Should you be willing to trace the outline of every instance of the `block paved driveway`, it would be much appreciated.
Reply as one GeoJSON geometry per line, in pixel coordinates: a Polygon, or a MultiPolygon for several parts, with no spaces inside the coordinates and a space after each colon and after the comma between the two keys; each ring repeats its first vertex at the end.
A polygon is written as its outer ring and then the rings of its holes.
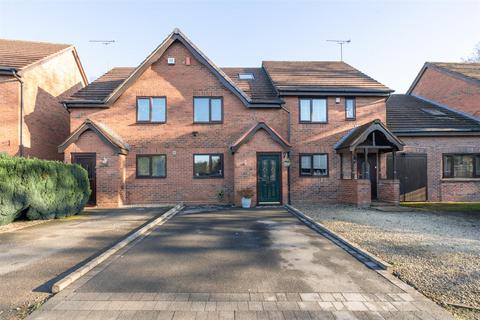
{"type": "Polygon", "coordinates": [[[452,319],[448,313],[386,272],[382,274],[368,268],[339,247],[308,228],[282,208],[271,209],[215,211],[211,212],[183,211],[165,224],[156,228],[147,236],[135,242],[54,297],[32,315],[29,319],[452,319]]]}

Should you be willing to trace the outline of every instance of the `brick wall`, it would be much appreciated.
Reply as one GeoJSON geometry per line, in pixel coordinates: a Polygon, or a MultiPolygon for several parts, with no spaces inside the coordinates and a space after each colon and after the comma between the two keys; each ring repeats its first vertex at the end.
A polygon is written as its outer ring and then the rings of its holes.
{"type": "Polygon", "coordinates": [[[82,134],[80,139],[75,143],[71,144],[65,151],[65,161],[70,163],[72,158],[71,153],[96,153],[96,195],[97,205],[103,207],[116,207],[122,205],[124,202],[125,187],[122,172],[124,170],[125,156],[119,155],[108,145],[102,140],[92,131],[87,131],[82,134]],[[106,165],[102,162],[106,159],[106,165]]]}
{"type": "Polygon", "coordinates": [[[85,85],[73,54],[73,51],[68,51],[59,55],[25,71],[23,78],[25,83],[24,88],[24,136],[23,140],[25,148],[25,155],[39,158],[57,160],[63,160],[63,155],[58,153],[57,149],[58,145],[66,139],[69,133],[70,128],[68,112],[61,103],[64,98],[76,91],[85,85]]]}
{"type": "MultiPolygon", "coordinates": [[[[175,42],[160,59],[155,63],[130,87],[122,95],[109,109],[71,109],[72,132],[88,117],[106,125],[122,137],[132,147],[125,161],[126,200],[128,204],[153,203],[169,203],[183,201],[190,203],[218,203],[217,193],[223,189],[225,193],[225,203],[234,203],[234,163],[228,147],[246,131],[262,120],[286,138],[287,128],[287,113],[281,110],[271,109],[247,109],[235,95],[225,88],[215,76],[205,67],[197,62],[182,44],[175,42]],[[223,96],[224,106],[224,123],[212,125],[193,124],[193,96],[223,96]],[[167,124],[136,124],[136,96],[167,96],[167,124]],[[222,153],[224,157],[224,177],[220,179],[193,179],[193,153],[222,153]],[[167,158],[167,177],[162,179],[136,179],[136,158],[137,154],[165,154],[167,158]],[[168,65],[166,59],[170,56],[175,57],[177,62],[174,66],[168,65]],[[191,65],[187,66],[183,62],[186,56],[191,57],[191,65]]],[[[104,183],[98,178],[98,184],[104,183]]]]}
{"type": "Polygon", "coordinates": [[[5,152],[10,155],[19,155],[19,97],[20,87],[18,81],[11,81],[12,77],[4,77],[0,76],[0,109],[2,114],[0,118],[0,152],[5,152]],[[8,81],[10,82],[3,82],[8,81]]]}
{"type": "Polygon", "coordinates": [[[359,207],[366,207],[370,206],[371,202],[371,185],[370,180],[366,179],[342,179],[337,181],[339,181],[339,185],[338,202],[348,204],[355,205],[359,207]]]}
{"type": "Polygon", "coordinates": [[[442,154],[447,153],[480,153],[480,141],[478,137],[422,137],[418,138],[406,137],[400,137],[406,145],[403,152],[427,153],[428,200],[436,202],[439,201],[480,201],[480,179],[443,179],[442,164],[442,154]]]}
{"type": "Polygon", "coordinates": [[[392,180],[380,179],[377,184],[377,192],[378,200],[384,202],[391,203],[397,205],[399,204],[400,187],[400,183],[399,180],[392,180]]]}
{"type": "MultiPolygon", "coordinates": [[[[243,189],[249,188],[256,190],[257,184],[257,154],[260,152],[269,152],[280,153],[284,152],[281,146],[274,142],[268,134],[263,130],[259,130],[252,139],[241,146],[234,155],[234,190],[235,204],[240,206],[241,198],[238,192],[243,189]]],[[[282,197],[283,203],[287,203],[288,195],[288,175],[287,168],[280,163],[281,167],[282,191],[282,197]]],[[[252,200],[252,207],[257,203],[257,194],[256,192],[252,200]]]]}
{"type": "MultiPolygon", "coordinates": [[[[247,109],[236,96],[224,87],[208,69],[195,60],[187,49],[177,42],[172,45],[161,58],[145,71],[135,83],[125,91],[109,109],[71,109],[71,128],[72,132],[88,118],[104,124],[124,138],[132,148],[125,160],[126,204],[155,203],[169,203],[183,201],[190,203],[218,203],[218,192],[224,190],[226,203],[238,203],[239,199],[235,191],[244,186],[251,185],[256,174],[247,179],[234,170],[241,161],[230,154],[229,147],[246,131],[262,120],[286,138],[288,113],[280,109],[247,109]],[[193,96],[222,96],[224,103],[224,120],[223,124],[203,125],[193,124],[193,96]],[[167,96],[167,124],[136,124],[136,96],[167,96]],[[220,179],[193,179],[193,157],[194,153],[222,153],[224,157],[224,177],[220,179]],[[167,177],[162,179],[138,179],[135,174],[136,158],[138,154],[165,154],[167,158],[167,177]],[[176,65],[168,65],[166,59],[171,56],[176,58],[176,65]],[[187,56],[191,58],[191,66],[183,64],[187,56]]],[[[338,202],[340,187],[339,156],[333,149],[334,144],[353,127],[377,119],[385,121],[385,97],[357,97],[357,121],[345,121],[344,100],[340,95],[340,103],[335,103],[335,97],[328,97],[328,124],[299,124],[298,97],[285,97],[285,107],[290,110],[292,119],[291,195],[293,202],[338,202]],[[299,153],[329,153],[329,177],[299,177],[299,153]]],[[[270,140],[258,144],[254,138],[252,149],[247,151],[246,159],[237,158],[249,163],[248,170],[253,171],[253,159],[257,152],[279,151],[278,146],[270,140]]],[[[283,170],[283,201],[287,202],[287,169],[283,170]]],[[[258,140],[262,141],[264,133],[259,133],[258,140]]],[[[344,167],[350,166],[347,160],[344,167]]]]}
{"type": "MultiPolygon", "coordinates": [[[[340,186],[340,156],[335,152],[334,147],[338,140],[349,132],[354,126],[358,126],[378,118],[385,123],[386,112],[385,105],[385,98],[373,97],[357,97],[356,106],[357,104],[356,121],[345,121],[345,98],[340,96],[340,103],[335,103],[335,97],[328,97],[328,124],[299,124],[299,104],[298,97],[286,97],[286,106],[292,113],[292,134],[291,138],[292,152],[291,178],[292,182],[292,202],[325,202],[334,203],[338,201],[340,186]],[[299,157],[300,153],[328,153],[329,177],[307,177],[299,175],[299,157]]],[[[350,177],[350,156],[344,156],[344,177],[350,177]]]]}
{"type": "Polygon", "coordinates": [[[413,90],[412,94],[430,99],[475,116],[480,118],[480,86],[455,77],[431,68],[427,68],[413,90]]]}

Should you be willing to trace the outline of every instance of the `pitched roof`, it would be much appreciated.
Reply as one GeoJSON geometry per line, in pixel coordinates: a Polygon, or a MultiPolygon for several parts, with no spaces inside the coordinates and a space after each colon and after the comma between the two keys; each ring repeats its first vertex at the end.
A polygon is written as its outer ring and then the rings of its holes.
{"type": "Polygon", "coordinates": [[[387,140],[391,146],[397,150],[402,150],[404,144],[378,119],[372,121],[354,128],[350,131],[337,142],[334,147],[336,151],[340,151],[344,149],[354,150],[359,145],[366,141],[370,133],[377,131],[381,132],[387,140]]]}
{"type": "Polygon", "coordinates": [[[279,103],[258,103],[252,100],[219,68],[205,55],[178,29],[176,28],[157,48],[118,85],[107,97],[102,100],[86,101],[80,99],[65,101],[68,107],[73,107],[77,106],[84,107],[90,105],[104,105],[108,107],[113,102],[132,84],[142,75],[145,70],[161,57],[164,53],[174,42],[179,41],[191,52],[195,59],[205,66],[219,79],[222,84],[234,94],[248,107],[254,106],[257,107],[279,107],[279,103]]]}
{"type": "Polygon", "coordinates": [[[225,73],[245,94],[249,96],[251,100],[260,102],[264,101],[268,101],[279,102],[279,98],[275,88],[274,87],[264,69],[262,68],[229,67],[227,68],[221,68],[225,73]],[[239,78],[239,74],[244,74],[249,73],[253,75],[254,79],[248,80],[242,80],[239,78]]]}
{"type": "Polygon", "coordinates": [[[434,62],[430,62],[429,65],[444,69],[470,79],[478,81],[480,85],[480,63],[454,63],[434,62]]]}
{"type": "Polygon", "coordinates": [[[139,66],[132,68],[113,69],[65,102],[68,107],[86,107],[90,106],[99,107],[109,107],[132,83],[136,81],[145,70],[162,56],[169,46],[178,41],[184,45],[200,63],[207,67],[220,81],[223,85],[239,98],[248,107],[279,107],[284,102],[279,96],[278,91],[283,91],[282,94],[290,90],[298,94],[302,90],[309,92],[326,93],[346,93],[385,95],[393,91],[392,90],[343,62],[328,62],[314,61],[310,62],[288,61],[266,61],[261,68],[219,68],[205,55],[178,29],[174,30],[139,66]],[[238,73],[253,72],[255,80],[239,80],[238,73]]]}
{"type": "Polygon", "coordinates": [[[62,144],[58,146],[58,152],[63,153],[69,145],[79,140],[80,136],[86,131],[90,130],[97,134],[103,141],[111,146],[117,153],[122,154],[127,154],[131,147],[117,134],[113,130],[101,123],[88,119],[74,131],[72,133],[62,144]]]}
{"type": "Polygon", "coordinates": [[[0,67],[5,68],[10,68],[18,70],[24,69],[46,58],[72,47],[72,45],[66,44],[59,44],[40,42],[23,41],[17,40],[0,39],[0,67]]]}
{"type": "Polygon", "coordinates": [[[261,130],[265,130],[270,136],[273,140],[279,144],[285,149],[291,148],[290,143],[286,140],[277,132],[269,126],[264,122],[259,122],[248,130],[230,146],[231,152],[235,152],[239,149],[241,145],[249,141],[255,135],[257,131],[261,130]]]}
{"type": "Polygon", "coordinates": [[[87,86],[81,89],[72,95],[68,100],[73,100],[98,101],[102,101],[108,97],[114,90],[120,86],[128,77],[135,69],[131,67],[118,67],[112,69],[91,83],[87,86]]]}
{"type": "Polygon", "coordinates": [[[425,62],[425,63],[418,74],[408,90],[407,89],[407,94],[411,94],[416,85],[421,78],[426,69],[431,68],[469,82],[480,86],[480,63],[457,63],[435,62],[425,62]]]}
{"type": "Polygon", "coordinates": [[[472,118],[455,111],[411,95],[401,94],[394,94],[388,98],[386,103],[387,107],[387,125],[396,135],[425,135],[460,134],[470,132],[480,132],[480,123],[472,118]]]}
{"type": "Polygon", "coordinates": [[[263,66],[272,80],[275,87],[281,92],[293,91],[316,92],[353,92],[382,93],[387,94],[393,91],[384,85],[368,76],[344,62],[318,61],[263,61],[263,66]]]}

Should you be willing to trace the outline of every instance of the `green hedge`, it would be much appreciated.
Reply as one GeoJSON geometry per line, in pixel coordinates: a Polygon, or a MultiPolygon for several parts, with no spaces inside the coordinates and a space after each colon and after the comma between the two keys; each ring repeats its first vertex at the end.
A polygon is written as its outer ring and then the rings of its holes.
{"type": "Polygon", "coordinates": [[[24,213],[29,220],[59,218],[77,214],[81,212],[88,200],[91,191],[86,170],[78,165],[71,165],[56,161],[11,157],[0,154],[0,225],[10,223],[24,213]]]}

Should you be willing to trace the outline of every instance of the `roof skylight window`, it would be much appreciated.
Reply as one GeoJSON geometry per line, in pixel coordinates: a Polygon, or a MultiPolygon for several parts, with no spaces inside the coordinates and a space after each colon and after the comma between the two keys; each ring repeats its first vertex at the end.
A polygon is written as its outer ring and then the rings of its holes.
{"type": "Polygon", "coordinates": [[[447,114],[440,110],[432,108],[422,108],[421,110],[426,113],[435,116],[447,116],[447,114]]]}
{"type": "Polygon", "coordinates": [[[239,73],[238,76],[240,80],[254,80],[254,76],[253,73],[239,73]]]}

